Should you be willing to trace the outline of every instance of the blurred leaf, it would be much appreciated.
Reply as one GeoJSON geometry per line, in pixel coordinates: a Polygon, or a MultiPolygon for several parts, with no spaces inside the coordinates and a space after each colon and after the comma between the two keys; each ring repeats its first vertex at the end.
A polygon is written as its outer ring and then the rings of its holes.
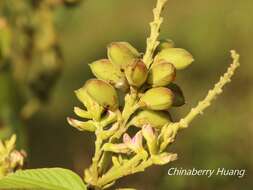
{"type": "Polygon", "coordinates": [[[69,170],[60,168],[46,168],[44,169],[33,169],[29,170],[19,171],[6,177],[1,180],[0,181],[0,188],[3,190],[8,190],[12,189],[19,190],[17,189],[28,190],[34,190],[38,189],[43,190],[73,190],[71,189],[78,190],[86,190],[86,188],[80,177],[76,175],[76,174],[69,170]]]}

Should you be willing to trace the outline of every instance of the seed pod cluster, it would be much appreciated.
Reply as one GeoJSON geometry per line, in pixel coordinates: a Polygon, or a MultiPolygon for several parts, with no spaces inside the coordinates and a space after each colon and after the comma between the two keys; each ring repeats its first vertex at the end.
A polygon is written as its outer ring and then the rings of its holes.
{"type": "MultiPolygon", "coordinates": [[[[179,86],[173,83],[176,78],[176,71],[185,68],[191,64],[193,59],[190,53],[183,49],[177,48],[174,47],[174,43],[170,40],[165,40],[161,42],[156,51],[153,63],[148,68],[142,59],[142,54],[137,51],[132,45],[126,42],[114,42],[108,45],[107,52],[108,58],[95,61],[89,64],[92,72],[96,78],[86,81],[83,87],[76,91],[77,96],[85,105],[85,110],[75,108],[75,111],[78,115],[87,119],[94,119],[98,121],[102,119],[101,116],[105,110],[109,110],[115,114],[117,110],[121,111],[120,98],[120,94],[129,92],[130,88],[135,90],[137,93],[137,100],[135,100],[138,105],[139,110],[130,118],[130,124],[137,127],[141,127],[145,125],[150,125],[155,128],[159,129],[166,124],[171,122],[171,118],[168,111],[172,106],[182,106],[185,101],[182,91],[179,86]]],[[[68,120],[71,125],[78,128],[77,123],[73,120],[68,120]]],[[[79,129],[83,129],[83,122],[79,129]]]]}

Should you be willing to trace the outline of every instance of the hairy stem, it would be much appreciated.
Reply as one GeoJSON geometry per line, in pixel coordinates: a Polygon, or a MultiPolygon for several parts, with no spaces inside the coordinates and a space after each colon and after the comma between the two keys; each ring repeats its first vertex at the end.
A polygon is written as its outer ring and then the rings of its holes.
{"type": "Polygon", "coordinates": [[[95,153],[92,159],[92,166],[91,164],[90,169],[92,172],[93,180],[97,181],[97,180],[99,176],[99,161],[103,152],[102,153],[101,147],[103,142],[101,137],[100,135],[102,130],[103,130],[101,126],[99,125],[97,125],[96,137],[95,146],[95,153]]]}
{"type": "Polygon", "coordinates": [[[206,97],[201,101],[200,101],[196,107],[191,109],[191,111],[187,114],[185,118],[182,119],[178,122],[173,125],[179,125],[179,128],[187,128],[192,120],[199,114],[202,114],[205,109],[210,106],[211,102],[220,94],[222,93],[222,89],[225,85],[231,81],[232,76],[233,76],[236,69],[240,66],[239,59],[239,54],[235,53],[237,52],[233,50],[231,50],[231,56],[233,60],[233,62],[229,67],[227,70],[227,72],[222,76],[220,78],[219,82],[215,84],[213,89],[209,90],[209,91],[206,97]]]}
{"type": "MultiPolygon", "coordinates": [[[[113,142],[121,137],[127,130],[129,126],[128,124],[127,126],[127,122],[131,115],[138,109],[138,105],[136,103],[137,92],[132,90],[131,93],[126,95],[125,100],[125,105],[121,115],[120,114],[120,118],[118,118],[119,129],[116,131],[114,135],[110,137],[109,142],[113,142]]],[[[99,165],[101,171],[105,171],[107,168],[110,161],[111,152],[103,152],[100,160],[99,165]]]]}
{"type": "Polygon", "coordinates": [[[161,13],[167,1],[168,0],[158,0],[156,6],[153,10],[154,20],[150,23],[150,27],[151,31],[150,35],[147,39],[147,44],[146,51],[144,55],[143,60],[147,67],[149,67],[151,64],[153,60],[153,55],[156,48],[159,44],[159,42],[158,40],[160,27],[163,21],[163,18],[161,17],[161,13]]]}

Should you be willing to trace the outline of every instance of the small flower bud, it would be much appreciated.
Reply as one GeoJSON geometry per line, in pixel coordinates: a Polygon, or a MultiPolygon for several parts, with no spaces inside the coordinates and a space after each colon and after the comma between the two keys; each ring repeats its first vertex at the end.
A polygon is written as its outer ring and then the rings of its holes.
{"type": "Polygon", "coordinates": [[[127,66],[125,71],[126,77],[130,85],[133,86],[139,87],[146,81],[147,77],[148,71],[145,64],[140,60],[136,59],[132,64],[130,64],[127,66]]]}
{"type": "Polygon", "coordinates": [[[84,122],[68,117],[67,116],[67,120],[70,125],[75,128],[81,131],[88,131],[93,132],[97,129],[96,128],[92,120],[91,120],[84,122]]]}
{"type": "Polygon", "coordinates": [[[163,165],[168,163],[172,161],[175,161],[177,158],[177,154],[171,153],[161,153],[160,155],[156,155],[152,157],[152,159],[153,163],[159,165],[163,165]]]}
{"type": "Polygon", "coordinates": [[[171,39],[162,39],[164,40],[160,40],[160,43],[158,47],[157,48],[158,53],[159,52],[165,49],[170,48],[174,48],[175,44],[171,39]]]}
{"type": "Polygon", "coordinates": [[[125,143],[127,147],[133,151],[137,153],[138,152],[139,152],[143,149],[142,142],[143,136],[142,138],[142,133],[140,130],[139,133],[138,131],[132,139],[131,138],[127,133],[125,135],[124,133],[123,139],[124,145],[125,143]]]}
{"type": "Polygon", "coordinates": [[[112,123],[117,120],[117,114],[109,110],[108,110],[105,116],[101,119],[100,124],[100,125],[104,127],[112,123]]]}
{"type": "Polygon", "coordinates": [[[164,60],[168,62],[173,64],[174,65],[176,69],[180,70],[185,68],[191,64],[194,60],[191,54],[187,51],[183,49],[179,48],[167,48],[158,53],[155,58],[154,63],[158,62],[160,60],[164,60]]]}
{"type": "Polygon", "coordinates": [[[10,154],[9,158],[8,158],[10,166],[9,167],[15,171],[17,169],[19,169],[23,167],[25,158],[27,157],[26,152],[22,150],[22,151],[13,150],[10,154]]]}
{"type": "Polygon", "coordinates": [[[160,61],[152,65],[151,69],[149,73],[148,80],[148,84],[150,84],[154,87],[163,86],[165,86],[171,83],[175,79],[176,75],[176,70],[173,64],[167,62],[163,60],[160,60],[160,61]]]}
{"type": "Polygon", "coordinates": [[[94,99],[92,99],[85,88],[86,87],[83,87],[75,91],[77,98],[83,103],[87,110],[87,114],[83,109],[84,112],[80,113],[80,110],[75,110],[75,111],[77,115],[82,117],[84,116],[88,116],[96,120],[100,120],[101,115],[104,110],[104,108],[97,103],[94,99]]]}
{"type": "Polygon", "coordinates": [[[171,122],[169,113],[161,111],[145,110],[140,110],[134,118],[130,121],[131,125],[133,125],[137,127],[141,127],[145,125],[149,124],[153,127],[157,128],[161,128],[166,124],[171,122]]]}
{"type": "Polygon", "coordinates": [[[124,70],[128,64],[132,63],[134,59],[138,58],[140,55],[140,54],[133,46],[126,42],[112,42],[108,47],[108,57],[111,62],[115,65],[124,70]]]}
{"type": "Polygon", "coordinates": [[[74,112],[77,116],[88,119],[92,119],[92,116],[89,112],[78,107],[74,107],[74,112]]]}
{"type": "Polygon", "coordinates": [[[126,144],[121,143],[121,144],[105,143],[102,148],[104,151],[112,152],[117,153],[129,153],[130,151],[130,150],[126,144]]]}
{"type": "Polygon", "coordinates": [[[126,132],[123,136],[123,143],[126,144],[130,144],[131,142],[131,138],[126,132]]]}
{"type": "Polygon", "coordinates": [[[113,64],[108,60],[107,59],[103,59],[94,62],[89,65],[91,69],[93,74],[99,79],[104,80],[108,82],[116,87],[118,86],[122,86],[126,81],[124,75],[124,73],[120,71],[120,69],[113,64]]]}
{"type": "Polygon", "coordinates": [[[179,86],[173,83],[170,83],[168,87],[170,89],[171,89],[174,95],[173,104],[173,106],[177,107],[181,106],[185,104],[185,98],[181,89],[179,86]]]}
{"type": "Polygon", "coordinates": [[[104,140],[108,139],[110,137],[114,134],[115,134],[115,133],[119,126],[118,123],[114,123],[111,127],[110,129],[102,131],[101,134],[101,138],[104,140]]]}
{"type": "Polygon", "coordinates": [[[114,110],[118,108],[118,98],[117,93],[113,86],[112,86],[108,83],[102,80],[95,79],[91,79],[87,81],[84,87],[91,98],[97,102],[100,105],[111,110],[114,110]]]}
{"type": "Polygon", "coordinates": [[[157,153],[158,146],[157,143],[157,137],[152,127],[150,126],[152,125],[144,125],[142,128],[142,134],[145,139],[147,143],[150,154],[152,155],[157,153]]]}
{"type": "Polygon", "coordinates": [[[174,96],[171,90],[167,88],[163,87],[155,87],[157,88],[153,88],[145,92],[143,96],[140,98],[139,105],[142,107],[147,108],[153,110],[165,110],[171,107],[171,104],[172,106],[174,96]]]}

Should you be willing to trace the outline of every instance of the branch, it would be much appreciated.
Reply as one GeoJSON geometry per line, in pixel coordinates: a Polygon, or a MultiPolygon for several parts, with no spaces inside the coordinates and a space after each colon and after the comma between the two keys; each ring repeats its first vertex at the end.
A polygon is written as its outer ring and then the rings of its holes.
{"type": "Polygon", "coordinates": [[[227,70],[227,72],[222,76],[221,77],[218,83],[216,83],[213,89],[209,91],[207,95],[204,99],[205,100],[200,101],[196,107],[191,109],[191,110],[186,117],[182,119],[178,122],[172,125],[178,126],[180,128],[187,128],[192,120],[199,114],[202,114],[205,109],[210,106],[211,102],[220,94],[222,93],[222,89],[225,85],[231,81],[232,76],[233,76],[236,69],[240,66],[239,59],[239,55],[235,50],[231,50],[231,56],[233,60],[233,62],[229,67],[227,70]]]}
{"type": "Polygon", "coordinates": [[[163,18],[161,17],[161,13],[167,1],[168,0],[158,0],[156,6],[157,7],[153,9],[154,20],[150,23],[150,27],[151,31],[150,36],[147,40],[147,46],[146,51],[144,55],[143,60],[147,67],[149,67],[153,60],[153,55],[156,48],[159,44],[159,42],[158,40],[160,27],[163,21],[163,18]]]}

